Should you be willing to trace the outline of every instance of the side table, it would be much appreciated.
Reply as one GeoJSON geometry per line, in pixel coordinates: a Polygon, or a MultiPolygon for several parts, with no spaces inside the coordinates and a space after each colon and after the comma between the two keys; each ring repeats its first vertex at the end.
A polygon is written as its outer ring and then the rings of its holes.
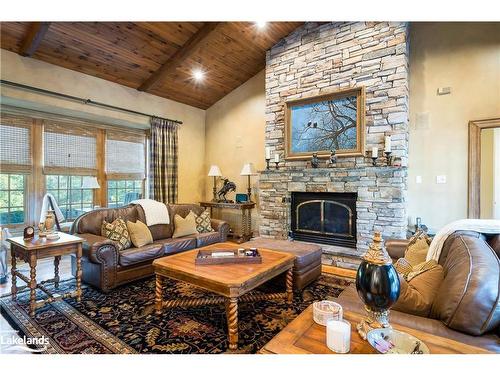
{"type": "Polygon", "coordinates": [[[234,233],[233,238],[238,238],[238,243],[246,242],[252,238],[251,217],[251,210],[256,207],[256,202],[235,203],[213,202],[199,202],[200,206],[207,208],[210,208],[210,213],[213,217],[213,209],[224,209],[241,210],[241,228],[239,233],[234,233]]]}
{"type": "Polygon", "coordinates": [[[24,241],[23,237],[14,237],[6,240],[11,244],[12,278],[12,299],[16,301],[18,292],[26,288],[30,288],[30,299],[29,312],[31,317],[35,317],[35,309],[49,303],[70,297],[75,297],[79,302],[81,298],[81,282],[82,270],[81,266],[82,246],[84,239],[71,235],[65,233],[59,232],[60,239],[54,240],[49,240],[45,238],[36,237],[32,240],[24,241]],[[43,285],[47,283],[54,282],[55,289],[59,288],[59,263],[62,255],[68,254],[75,254],[77,259],[76,286],[76,290],[62,294],[53,294],[43,285]],[[54,278],[37,283],[36,278],[36,268],[38,259],[48,258],[49,257],[54,257],[54,278]],[[16,258],[22,259],[30,265],[30,276],[29,278],[20,273],[17,267],[16,258]],[[37,287],[50,297],[36,301],[36,291],[37,287]],[[24,281],[27,285],[17,288],[17,277],[24,281]]]}

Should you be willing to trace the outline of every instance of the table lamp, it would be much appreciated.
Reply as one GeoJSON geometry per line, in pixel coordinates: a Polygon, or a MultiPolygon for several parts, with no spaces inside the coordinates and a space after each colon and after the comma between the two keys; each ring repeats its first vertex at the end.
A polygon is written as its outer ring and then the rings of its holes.
{"type": "MultiPolygon", "coordinates": [[[[101,187],[100,186],[95,176],[84,176],[82,179],[82,184],[81,188],[84,189],[98,189],[101,187]]],[[[99,206],[94,205],[94,208],[98,208],[99,206]]],[[[94,198],[95,200],[95,195],[94,198]]]]}
{"type": "Polygon", "coordinates": [[[220,168],[216,165],[211,165],[208,175],[209,176],[213,177],[213,197],[212,201],[216,202],[217,201],[216,196],[216,179],[217,177],[221,177],[222,175],[220,168]]]}
{"type": "Polygon", "coordinates": [[[255,169],[254,168],[253,163],[245,163],[240,173],[240,175],[249,177],[248,178],[248,190],[247,188],[248,194],[248,201],[251,202],[251,185],[250,176],[255,175],[256,175],[255,169]]]}
{"type": "Polygon", "coordinates": [[[92,176],[84,176],[82,180],[82,184],[81,188],[84,189],[99,189],[100,187],[96,177],[92,176]]]}

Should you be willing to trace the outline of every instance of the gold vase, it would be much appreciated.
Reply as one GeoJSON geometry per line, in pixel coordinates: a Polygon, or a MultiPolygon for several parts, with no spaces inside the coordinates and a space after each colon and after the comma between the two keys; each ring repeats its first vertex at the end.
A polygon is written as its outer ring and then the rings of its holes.
{"type": "Polygon", "coordinates": [[[53,210],[48,210],[46,216],[44,224],[45,230],[45,232],[51,233],[54,231],[55,219],[55,215],[53,210]]]}

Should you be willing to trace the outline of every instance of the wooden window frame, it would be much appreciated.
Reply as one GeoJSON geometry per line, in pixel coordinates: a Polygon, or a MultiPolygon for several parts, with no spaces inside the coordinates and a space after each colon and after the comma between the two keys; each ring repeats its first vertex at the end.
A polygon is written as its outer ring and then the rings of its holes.
{"type": "MultiPolygon", "coordinates": [[[[109,189],[108,184],[109,182],[114,181],[118,182],[119,181],[140,181],[141,187],[140,185],[142,197],[144,198],[144,194],[145,194],[144,190],[145,186],[145,178],[108,178],[106,182],[106,191],[108,192],[109,189]]],[[[106,203],[107,207],[111,202],[109,202],[109,196],[108,199],[106,203]]],[[[113,188],[113,189],[117,190],[122,188],[113,188]]]]}
{"type": "MultiPolygon", "coordinates": [[[[107,180],[142,180],[142,196],[147,198],[146,185],[148,178],[148,157],[149,129],[137,129],[97,123],[91,123],[84,120],[56,115],[32,110],[27,110],[6,106],[2,106],[0,114],[15,118],[27,118],[31,122],[30,126],[31,166],[16,169],[15,167],[1,166],[1,173],[22,174],[26,175],[25,186],[25,223],[4,225],[1,226],[14,229],[29,225],[35,225],[39,222],[42,200],[47,190],[45,180],[47,175],[96,175],[100,188],[94,190],[92,206],[108,207],[107,190],[107,180]],[[49,168],[44,171],[44,129],[46,125],[54,127],[60,124],[71,126],[72,130],[76,129],[83,134],[94,134],[96,138],[96,170],[88,171],[84,170],[61,168],[49,168]],[[122,133],[125,138],[128,134],[132,138],[143,138],[145,154],[145,172],[138,174],[106,174],[106,136],[107,132],[112,133],[122,133]]],[[[64,126],[60,130],[64,132],[64,126]]]]}
{"type": "Polygon", "coordinates": [[[500,127],[500,118],[494,118],[490,119],[470,121],[469,124],[468,161],[468,218],[480,218],[480,187],[481,153],[481,131],[484,129],[500,127]]]}

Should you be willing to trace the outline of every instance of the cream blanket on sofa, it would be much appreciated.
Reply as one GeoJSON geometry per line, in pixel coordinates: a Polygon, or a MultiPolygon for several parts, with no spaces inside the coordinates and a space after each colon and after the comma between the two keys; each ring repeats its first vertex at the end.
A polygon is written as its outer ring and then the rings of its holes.
{"type": "Polygon", "coordinates": [[[160,202],[150,199],[138,199],[129,203],[134,204],[138,204],[143,208],[145,215],[146,221],[146,225],[150,226],[158,224],[169,224],[170,222],[168,208],[164,203],[160,202]]]}
{"type": "Polygon", "coordinates": [[[432,259],[438,261],[444,244],[447,238],[456,231],[467,230],[490,234],[500,234],[500,220],[472,219],[464,219],[449,223],[439,230],[434,238],[432,239],[426,259],[428,261],[432,259]]]}

